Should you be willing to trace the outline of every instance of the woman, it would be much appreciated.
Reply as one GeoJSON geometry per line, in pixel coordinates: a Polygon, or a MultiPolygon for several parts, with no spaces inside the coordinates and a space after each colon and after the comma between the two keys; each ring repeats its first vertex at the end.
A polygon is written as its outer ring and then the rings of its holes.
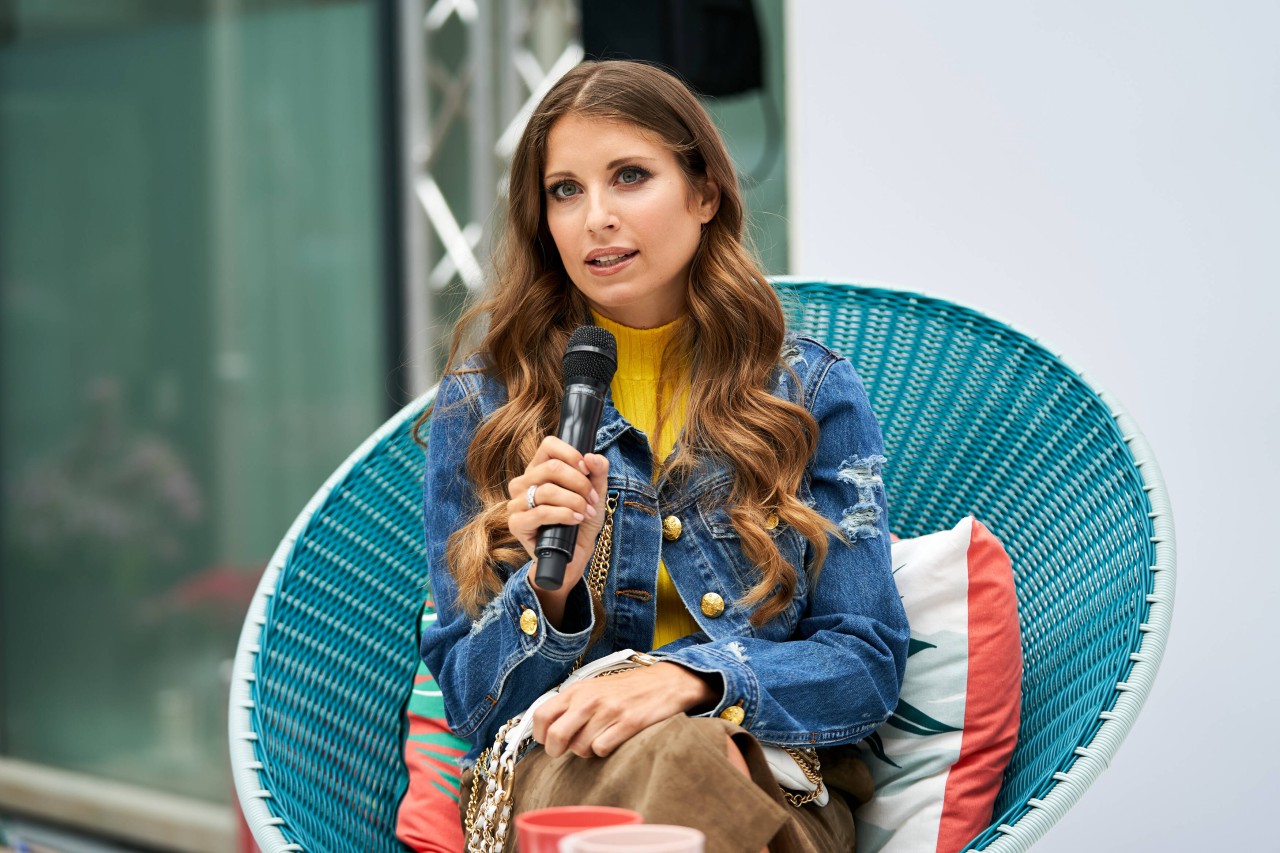
{"type": "Polygon", "coordinates": [[[744,247],[742,202],[728,153],[706,112],[680,82],[651,66],[625,62],[584,63],[555,84],[529,120],[511,166],[508,219],[495,258],[494,288],[460,322],[449,360],[474,353],[443,379],[430,424],[424,521],[437,620],[422,636],[422,655],[441,686],[450,725],[472,744],[472,763],[500,729],[579,665],[623,648],[653,652],[652,665],[570,686],[534,712],[535,749],[522,756],[514,772],[515,810],[587,802],[635,807],[650,821],[696,825],[708,833],[709,850],[852,850],[852,808],[868,795],[865,770],[835,747],[858,741],[889,716],[896,703],[906,658],[907,624],[891,577],[880,432],[851,364],[815,342],[787,334],[778,298],[744,247]],[[592,322],[616,336],[619,364],[593,453],[581,454],[555,437],[562,389],[561,360],[573,329],[592,322]],[[559,591],[544,591],[532,583],[535,532],[547,524],[578,524],[576,548],[559,591]],[[820,800],[778,788],[759,744],[788,747],[811,772],[815,746],[824,783],[820,800]],[[482,318],[489,324],[477,346],[462,343],[482,318]]]}

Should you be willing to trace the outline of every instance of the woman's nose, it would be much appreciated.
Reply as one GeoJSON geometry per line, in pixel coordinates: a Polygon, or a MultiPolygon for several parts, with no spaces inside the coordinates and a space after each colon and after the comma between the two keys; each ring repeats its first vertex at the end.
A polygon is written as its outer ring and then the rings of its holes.
{"type": "Polygon", "coordinates": [[[589,198],[586,225],[587,229],[592,232],[599,232],[614,229],[617,225],[617,218],[612,206],[608,202],[607,196],[597,195],[589,198]]]}

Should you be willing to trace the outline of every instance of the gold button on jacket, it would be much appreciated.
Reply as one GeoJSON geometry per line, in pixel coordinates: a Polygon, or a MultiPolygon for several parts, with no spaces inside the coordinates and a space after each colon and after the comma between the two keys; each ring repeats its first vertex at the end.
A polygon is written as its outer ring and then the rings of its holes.
{"type": "Polygon", "coordinates": [[[735,705],[724,709],[718,716],[736,725],[741,725],[745,718],[745,712],[741,706],[735,705]]]}
{"type": "Polygon", "coordinates": [[[522,612],[520,619],[520,628],[526,635],[533,636],[538,631],[538,618],[535,612],[531,609],[525,608],[522,612]]]}
{"type": "Polygon", "coordinates": [[[777,528],[779,521],[779,517],[776,512],[771,512],[767,517],[764,524],[765,529],[771,531],[777,528]]]}
{"type": "Polygon", "coordinates": [[[707,592],[701,599],[700,605],[702,613],[710,618],[717,618],[723,613],[725,606],[724,600],[719,594],[712,592],[707,592]]]}
{"type": "Polygon", "coordinates": [[[678,539],[682,532],[682,523],[679,518],[673,515],[669,515],[662,521],[663,538],[668,541],[674,541],[678,539]]]}

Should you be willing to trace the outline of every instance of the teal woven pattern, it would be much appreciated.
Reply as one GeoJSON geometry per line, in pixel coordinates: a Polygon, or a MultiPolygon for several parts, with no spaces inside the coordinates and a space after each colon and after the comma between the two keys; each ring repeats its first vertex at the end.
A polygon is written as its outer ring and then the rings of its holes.
{"type": "Polygon", "coordinates": [[[412,688],[417,661],[418,620],[427,589],[421,525],[422,452],[405,425],[385,438],[330,491],[295,543],[269,603],[257,661],[253,715],[262,787],[272,793],[267,807],[284,819],[279,828],[287,840],[308,851],[402,851],[394,835],[396,810],[406,782],[403,761],[402,711],[412,688]]]}
{"type": "MultiPolygon", "coordinates": [[[[795,326],[851,358],[861,373],[885,433],[888,461],[885,476],[894,533],[908,537],[950,528],[967,513],[977,516],[1001,539],[1012,558],[1017,579],[1025,667],[1021,737],[997,804],[997,820],[968,849],[985,849],[1058,784],[1108,716],[1141,644],[1156,557],[1151,505],[1142,475],[1108,407],[1079,376],[1039,344],[999,322],[945,301],[893,290],[838,284],[780,281],[777,286],[795,326]]],[[[404,784],[400,723],[415,671],[417,615],[426,591],[420,527],[421,452],[407,432],[426,398],[399,414],[390,433],[312,506],[268,604],[250,691],[259,779],[284,840],[305,851],[399,851],[394,835],[395,809],[404,784]]]]}

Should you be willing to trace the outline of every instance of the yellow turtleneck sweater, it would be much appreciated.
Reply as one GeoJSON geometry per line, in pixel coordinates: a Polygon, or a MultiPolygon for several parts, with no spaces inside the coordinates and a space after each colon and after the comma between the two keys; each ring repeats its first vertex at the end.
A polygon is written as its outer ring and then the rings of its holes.
{"type": "MultiPolygon", "coordinates": [[[[611,385],[613,403],[623,418],[647,435],[656,460],[667,460],[673,449],[687,417],[688,382],[678,382],[680,396],[670,417],[657,434],[659,375],[663,351],[678,325],[678,321],[653,329],[636,329],[618,324],[593,312],[596,324],[612,333],[618,343],[618,368],[611,385]]],[[[700,629],[679,595],[662,559],[657,564],[656,613],[653,647],[658,648],[700,629]]]]}

